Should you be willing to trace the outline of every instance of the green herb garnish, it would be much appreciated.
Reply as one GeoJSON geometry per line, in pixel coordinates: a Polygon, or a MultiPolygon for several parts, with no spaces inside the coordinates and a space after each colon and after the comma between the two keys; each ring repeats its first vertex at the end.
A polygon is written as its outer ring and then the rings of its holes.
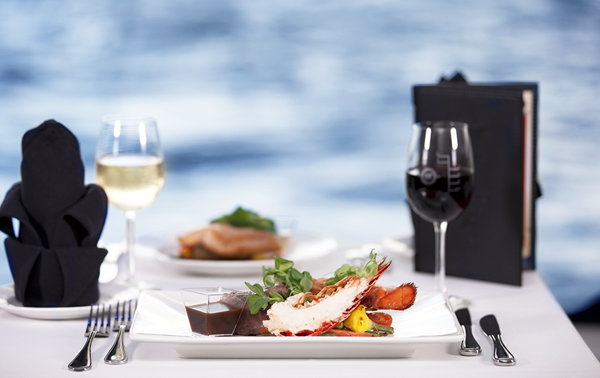
{"type": "MultiPolygon", "coordinates": [[[[275,286],[278,282],[286,286],[287,290],[287,294],[282,294],[272,291],[266,297],[263,287],[259,283],[252,285],[247,282],[244,284],[254,293],[248,295],[247,304],[251,314],[256,314],[261,310],[265,310],[268,306],[278,302],[283,302],[290,296],[310,291],[312,287],[312,277],[309,272],[301,272],[293,268],[294,262],[275,256],[275,268],[262,267],[264,286],[269,288],[275,286]]],[[[336,270],[333,277],[327,280],[326,285],[333,285],[348,276],[355,275],[358,277],[372,277],[377,273],[378,269],[376,258],[377,255],[372,248],[369,255],[369,260],[363,267],[362,263],[359,268],[355,268],[346,263],[336,270]]]]}
{"type": "Polygon", "coordinates": [[[278,282],[286,286],[287,290],[287,294],[281,294],[274,291],[270,292],[268,298],[265,293],[263,288],[259,283],[252,285],[247,282],[244,284],[254,293],[248,295],[247,304],[251,314],[255,314],[261,310],[265,310],[268,306],[278,302],[283,302],[290,296],[309,291],[312,287],[312,278],[309,272],[301,272],[293,268],[294,262],[275,256],[275,267],[271,268],[263,267],[263,282],[266,287],[273,287],[278,282]]]}
{"type": "Polygon", "coordinates": [[[274,233],[276,232],[275,223],[270,219],[264,218],[252,211],[238,207],[235,211],[230,214],[222,216],[222,217],[212,220],[211,223],[226,223],[235,227],[249,227],[274,233]]]}
{"type": "Polygon", "coordinates": [[[335,284],[344,278],[348,276],[355,275],[358,277],[373,277],[377,273],[378,269],[376,258],[377,254],[375,253],[373,248],[369,255],[369,260],[363,267],[362,263],[359,268],[355,268],[347,264],[343,265],[334,272],[334,276],[330,278],[325,282],[327,286],[335,284]]]}

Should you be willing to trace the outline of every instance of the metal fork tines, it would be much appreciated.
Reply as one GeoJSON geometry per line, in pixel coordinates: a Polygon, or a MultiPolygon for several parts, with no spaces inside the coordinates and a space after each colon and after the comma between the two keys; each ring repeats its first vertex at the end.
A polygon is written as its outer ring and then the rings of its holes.
{"type": "Polygon", "coordinates": [[[84,336],[87,338],[92,330],[96,330],[96,337],[108,337],[110,334],[110,321],[111,317],[110,314],[112,310],[112,305],[109,305],[108,312],[105,312],[106,309],[105,304],[103,304],[100,311],[100,305],[96,305],[96,311],[94,316],[93,313],[94,305],[91,306],[86,329],[84,336]]]}
{"type": "Polygon", "coordinates": [[[91,304],[90,311],[86,328],[84,335],[87,339],[82,349],[74,359],[68,364],[68,369],[74,371],[80,371],[89,370],[92,365],[91,351],[92,343],[95,337],[108,337],[109,333],[111,308],[110,304],[107,312],[106,307],[103,303],[102,308],[99,304],[95,305],[91,304]]]}
{"type": "Polygon", "coordinates": [[[137,300],[130,300],[127,302],[117,303],[113,326],[113,331],[118,331],[118,336],[110,350],[105,357],[105,363],[110,364],[122,364],[127,363],[128,359],[123,339],[125,332],[129,332],[133,316],[137,307],[137,300]]]}
{"type": "Polygon", "coordinates": [[[114,318],[114,322],[112,328],[113,332],[118,332],[121,325],[123,325],[126,327],[126,331],[129,331],[131,324],[132,316],[134,313],[137,306],[137,300],[130,300],[126,302],[118,302],[116,308],[114,318]]]}

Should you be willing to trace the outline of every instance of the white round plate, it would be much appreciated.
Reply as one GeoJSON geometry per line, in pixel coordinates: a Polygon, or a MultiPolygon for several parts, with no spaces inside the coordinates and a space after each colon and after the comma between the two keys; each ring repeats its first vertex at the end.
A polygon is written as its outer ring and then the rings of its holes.
{"type": "MultiPolygon", "coordinates": [[[[18,316],[35,319],[50,320],[62,320],[87,318],[90,311],[90,306],[62,307],[24,307],[21,303],[17,301],[14,295],[14,283],[0,286],[0,309],[18,316]]],[[[140,296],[138,291],[129,289],[117,283],[107,283],[105,284],[100,284],[100,298],[97,303],[115,304],[119,301],[128,300],[140,296]]]]}
{"type": "MultiPolygon", "coordinates": [[[[175,236],[171,236],[169,240],[158,244],[157,248],[159,252],[157,255],[159,260],[166,265],[184,272],[216,276],[228,276],[260,273],[262,266],[273,265],[273,260],[199,260],[181,259],[177,257],[179,247],[175,236]]],[[[287,251],[281,257],[296,262],[305,262],[321,258],[335,251],[338,246],[337,240],[331,236],[322,234],[314,233],[296,232],[289,238],[287,251]]]]}

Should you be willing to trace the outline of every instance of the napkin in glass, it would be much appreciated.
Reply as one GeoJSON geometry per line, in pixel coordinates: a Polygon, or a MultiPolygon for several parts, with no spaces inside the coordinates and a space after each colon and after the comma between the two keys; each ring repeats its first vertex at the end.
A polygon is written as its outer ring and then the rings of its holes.
{"type": "Polygon", "coordinates": [[[5,247],[9,264],[14,281],[15,296],[24,306],[41,307],[63,307],[88,305],[99,300],[98,278],[100,266],[108,251],[96,247],[107,216],[108,200],[102,188],[94,184],[84,185],[84,168],[77,139],[64,125],[49,119],[37,127],[26,132],[22,140],[21,181],[11,187],[0,207],[0,230],[6,234],[5,247]],[[18,232],[13,227],[13,218],[19,221],[18,232]]]}

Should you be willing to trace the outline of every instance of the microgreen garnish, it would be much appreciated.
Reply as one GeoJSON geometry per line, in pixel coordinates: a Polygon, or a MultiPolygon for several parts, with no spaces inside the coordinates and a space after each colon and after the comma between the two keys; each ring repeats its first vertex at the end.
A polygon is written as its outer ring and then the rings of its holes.
{"type": "Polygon", "coordinates": [[[274,268],[270,268],[263,266],[263,280],[264,286],[269,288],[275,286],[278,281],[287,287],[287,294],[283,294],[273,291],[269,292],[269,297],[265,296],[263,287],[259,284],[252,285],[246,282],[246,286],[254,293],[248,295],[247,303],[252,315],[261,310],[265,310],[268,306],[278,302],[282,302],[290,296],[309,291],[312,287],[312,278],[309,272],[301,272],[293,268],[294,262],[275,256],[275,264],[274,268]]]}
{"type": "Polygon", "coordinates": [[[251,285],[246,282],[246,286],[255,294],[249,294],[247,297],[247,304],[252,314],[256,314],[261,308],[264,309],[267,307],[271,299],[266,297],[265,297],[263,288],[259,284],[251,285]]]}
{"type": "Polygon", "coordinates": [[[369,254],[369,261],[365,265],[361,264],[359,268],[354,268],[348,264],[344,264],[334,272],[334,276],[330,278],[326,281],[326,285],[333,285],[348,276],[355,275],[358,277],[366,277],[368,278],[373,276],[377,273],[378,269],[376,258],[377,254],[375,253],[373,248],[369,254]]]}
{"type": "Polygon", "coordinates": [[[235,227],[249,227],[261,230],[265,230],[274,233],[276,232],[275,225],[272,219],[264,218],[252,211],[238,207],[235,211],[227,215],[223,215],[222,217],[212,220],[211,223],[226,223],[235,227]]]}
{"type": "MultiPolygon", "coordinates": [[[[247,299],[247,304],[251,314],[256,314],[261,310],[265,310],[268,306],[278,302],[283,302],[290,296],[310,291],[312,287],[312,277],[309,272],[301,272],[293,268],[294,262],[275,256],[275,263],[273,268],[262,266],[264,287],[270,288],[273,287],[278,283],[285,285],[287,289],[287,293],[279,293],[275,291],[270,291],[268,296],[266,296],[263,288],[259,283],[252,285],[247,282],[245,284],[252,292],[247,299]]],[[[377,255],[372,248],[369,254],[369,260],[363,267],[362,263],[358,268],[345,264],[335,271],[334,276],[327,280],[326,285],[333,285],[348,276],[355,275],[358,277],[372,277],[377,273],[378,269],[376,258],[377,255]]]]}

